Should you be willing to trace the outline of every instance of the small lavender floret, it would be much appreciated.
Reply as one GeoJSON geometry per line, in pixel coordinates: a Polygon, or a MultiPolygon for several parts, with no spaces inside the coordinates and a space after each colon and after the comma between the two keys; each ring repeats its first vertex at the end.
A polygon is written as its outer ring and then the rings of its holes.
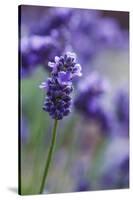
{"type": "Polygon", "coordinates": [[[73,90],[72,81],[75,76],[81,76],[81,67],[76,61],[76,55],[73,53],[68,52],[63,56],[57,57],[56,55],[55,60],[55,62],[49,62],[48,65],[52,68],[51,77],[47,79],[47,81],[42,83],[39,88],[46,89],[46,93],[47,95],[42,109],[49,113],[50,116],[54,119],[56,119],[61,120],[63,117],[68,115],[71,111],[71,102],[72,100],[70,94],[71,94],[73,90]]]}

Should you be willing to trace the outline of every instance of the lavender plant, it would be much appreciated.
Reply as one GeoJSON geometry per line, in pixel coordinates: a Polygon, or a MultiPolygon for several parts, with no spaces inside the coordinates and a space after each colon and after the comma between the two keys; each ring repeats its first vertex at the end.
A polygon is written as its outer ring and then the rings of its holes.
{"type": "Polygon", "coordinates": [[[45,89],[47,95],[43,106],[43,110],[49,113],[50,117],[55,120],[54,123],[53,133],[48,155],[45,168],[40,190],[39,192],[42,193],[44,188],[51,160],[54,146],[56,137],[56,133],[58,120],[64,119],[62,118],[66,116],[71,112],[71,105],[72,99],[70,95],[73,90],[73,87],[72,82],[74,78],[74,77],[82,75],[81,70],[81,66],[77,62],[75,53],[67,52],[64,56],[56,57],[54,62],[49,62],[48,64],[52,69],[51,73],[51,77],[47,79],[47,81],[42,83],[39,88],[45,89]]]}

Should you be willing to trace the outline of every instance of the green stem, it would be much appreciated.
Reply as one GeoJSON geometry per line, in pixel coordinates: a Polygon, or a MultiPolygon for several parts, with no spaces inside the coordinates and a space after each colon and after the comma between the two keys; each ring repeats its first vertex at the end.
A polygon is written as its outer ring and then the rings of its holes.
{"type": "Polygon", "coordinates": [[[57,124],[58,120],[56,118],[55,120],[53,130],[51,143],[48,154],[47,158],[44,172],[42,181],[39,193],[41,194],[43,191],[45,187],[46,180],[48,173],[49,168],[51,160],[54,147],[54,145],[56,140],[56,136],[57,124]]]}

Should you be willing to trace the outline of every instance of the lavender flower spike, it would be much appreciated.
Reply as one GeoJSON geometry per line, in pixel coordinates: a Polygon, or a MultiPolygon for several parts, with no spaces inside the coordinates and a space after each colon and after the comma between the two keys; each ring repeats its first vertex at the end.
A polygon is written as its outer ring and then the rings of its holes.
{"type": "Polygon", "coordinates": [[[49,62],[48,65],[52,68],[51,77],[47,79],[47,81],[42,83],[39,88],[46,89],[47,95],[44,104],[43,109],[48,112],[50,116],[54,119],[54,124],[51,142],[45,166],[45,169],[42,177],[41,186],[39,192],[40,193],[42,193],[45,187],[46,180],[48,173],[49,168],[51,161],[52,156],[55,143],[57,128],[57,124],[59,119],[60,121],[63,117],[68,115],[71,111],[70,107],[71,105],[71,97],[70,95],[73,89],[72,83],[73,77],[82,75],[81,74],[81,68],[79,64],[77,64],[76,59],[76,55],[73,53],[67,53],[63,56],[57,57],[56,55],[55,60],[55,62],[49,62]]]}
{"type": "Polygon", "coordinates": [[[51,77],[47,79],[47,81],[42,83],[39,88],[46,89],[47,94],[43,107],[44,110],[49,113],[50,116],[54,119],[61,120],[63,117],[68,115],[71,111],[71,97],[70,95],[73,90],[72,81],[74,77],[83,75],[82,74],[81,72],[81,68],[80,64],[77,63],[76,59],[76,55],[77,54],[68,52],[63,56],[57,57],[56,55],[55,60],[55,62],[49,62],[48,65],[52,68],[51,77]]]}

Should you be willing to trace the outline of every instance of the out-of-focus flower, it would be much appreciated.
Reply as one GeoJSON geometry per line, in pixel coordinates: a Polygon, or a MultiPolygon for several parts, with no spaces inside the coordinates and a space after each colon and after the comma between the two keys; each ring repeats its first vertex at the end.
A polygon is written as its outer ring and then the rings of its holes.
{"type": "Polygon", "coordinates": [[[118,23],[115,19],[111,18],[104,17],[106,18],[101,18],[98,20],[97,21],[96,26],[94,34],[93,32],[94,39],[100,47],[107,47],[111,48],[114,47],[118,48],[117,47],[121,48],[123,45],[124,41],[126,41],[124,37],[124,33],[121,29],[118,23]]]}
{"type": "MultiPolygon", "coordinates": [[[[38,58],[42,60],[46,64],[48,60],[51,60],[55,55],[59,55],[63,52],[72,51],[76,52],[81,64],[84,66],[84,70],[88,70],[88,66],[93,67],[92,63],[94,58],[103,50],[109,48],[121,48],[127,46],[128,40],[128,35],[125,31],[121,29],[119,23],[115,19],[111,18],[103,17],[100,11],[96,10],[77,9],[67,8],[55,8],[45,7],[43,12],[40,10],[41,14],[39,14],[39,8],[35,9],[34,12],[37,13],[32,16],[39,15],[40,17],[35,24],[30,18],[31,24],[27,26],[29,27],[29,33],[27,34],[29,38],[33,36],[38,36],[46,38],[46,40],[49,36],[52,40],[48,45],[45,45],[40,48],[38,53],[39,57],[34,52],[30,51],[30,55],[27,56],[27,52],[23,52],[22,58],[23,62],[22,74],[26,74],[26,68],[28,73],[38,64],[38,58]]],[[[23,7],[23,13],[26,7],[23,7]]]]}
{"type": "Polygon", "coordinates": [[[88,168],[89,167],[84,165],[87,164],[80,161],[82,160],[79,160],[75,163],[74,164],[73,173],[72,173],[74,180],[74,191],[78,192],[83,191],[89,191],[91,186],[90,187],[90,183],[87,176],[86,177],[86,172],[88,168]]]}
{"type": "Polygon", "coordinates": [[[99,13],[98,11],[77,9],[73,11],[73,14],[69,23],[69,27],[71,35],[71,43],[73,48],[77,54],[79,58],[82,63],[89,63],[92,58],[94,54],[95,56],[96,50],[95,45],[93,40],[92,37],[92,33],[96,23],[96,21],[99,15],[99,13]],[[73,39],[74,37],[74,41],[73,39]]]}
{"type": "Polygon", "coordinates": [[[122,126],[124,128],[128,131],[129,127],[129,95],[127,91],[123,89],[122,89],[120,90],[119,90],[115,98],[115,106],[116,116],[118,121],[122,126]]]}
{"type": "Polygon", "coordinates": [[[51,30],[58,29],[59,29],[66,26],[68,23],[71,17],[72,13],[72,9],[68,8],[50,8],[46,10],[45,9],[46,14],[41,19],[37,25],[35,23],[32,27],[30,31],[31,36],[33,34],[34,34],[38,35],[43,36],[49,35],[51,32],[51,30]]]}
{"type": "MultiPolygon", "coordinates": [[[[128,39],[128,34],[125,33],[125,30],[122,30],[117,20],[113,18],[105,17],[102,16],[100,11],[90,10],[75,10],[75,12],[73,12],[73,14],[69,23],[71,35],[71,40],[72,46],[77,54],[83,66],[93,61],[93,59],[102,51],[100,50],[105,50],[111,48],[125,48],[126,45],[127,47],[128,39]],[[74,40],[72,39],[75,38],[74,40]]],[[[89,66],[92,66],[92,62],[91,65],[89,66]]]]}
{"type": "Polygon", "coordinates": [[[107,147],[106,152],[104,152],[103,158],[103,163],[101,172],[102,176],[101,177],[101,181],[100,186],[101,184],[102,189],[111,189],[124,188],[128,187],[129,183],[129,143],[128,138],[118,137],[112,137],[112,139],[110,139],[110,142],[107,147]]]}
{"type": "Polygon", "coordinates": [[[101,185],[103,188],[104,189],[111,189],[128,188],[129,186],[129,157],[127,156],[120,164],[116,166],[111,169],[110,170],[107,174],[102,177],[101,185]]]}
{"type": "Polygon", "coordinates": [[[86,177],[80,177],[76,185],[76,189],[75,190],[76,192],[85,191],[89,191],[90,189],[90,184],[86,177]]]}
{"type": "Polygon", "coordinates": [[[34,35],[35,36],[32,36],[24,38],[21,39],[20,50],[20,60],[21,74],[23,75],[30,74],[32,71],[37,65],[41,65],[46,67],[47,69],[47,64],[48,60],[53,58],[56,55],[60,53],[61,49],[61,48],[58,42],[52,38],[48,36],[47,37],[43,37],[34,35]]]}
{"type": "Polygon", "coordinates": [[[84,81],[81,85],[79,90],[79,94],[75,99],[74,103],[76,110],[80,112],[84,116],[89,119],[94,120],[101,124],[102,129],[104,130],[108,130],[110,126],[111,122],[111,118],[109,117],[109,113],[107,112],[106,111],[102,102],[102,98],[101,98],[108,88],[108,84],[106,80],[101,78],[97,73],[93,73],[86,78],[88,79],[84,81]]]}
{"type": "Polygon", "coordinates": [[[51,77],[45,82],[43,82],[40,86],[41,89],[45,88],[47,92],[47,96],[44,104],[43,109],[48,112],[52,118],[60,120],[61,119],[65,116],[67,116],[71,111],[70,107],[71,105],[71,99],[70,95],[73,90],[72,83],[73,78],[76,76],[81,76],[81,67],[76,61],[76,55],[73,53],[68,52],[63,56],[57,57],[56,55],[55,59],[55,62],[49,62],[48,65],[52,68],[51,77]]]}

